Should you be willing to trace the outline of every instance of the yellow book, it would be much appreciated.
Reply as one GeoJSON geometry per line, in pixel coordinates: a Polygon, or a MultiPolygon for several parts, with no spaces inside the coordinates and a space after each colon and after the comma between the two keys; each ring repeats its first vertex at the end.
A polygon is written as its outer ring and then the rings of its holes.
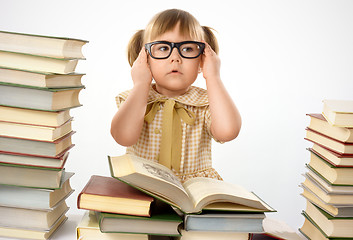
{"type": "Polygon", "coordinates": [[[74,87],[81,86],[82,84],[81,79],[84,74],[75,73],[69,74],[58,74],[52,73],[36,72],[17,69],[4,68],[0,67],[0,82],[15,84],[25,85],[37,87],[55,88],[74,87]]]}
{"type": "Polygon", "coordinates": [[[45,126],[26,124],[15,123],[9,122],[0,121],[0,131],[3,136],[14,137],[26,139],[40,140],[45,141],[54,141],[64,136],[72,131],[71,120],[70,120],[60,126],[56,127],[45,126]]]}
{"type": "Polygon", "coordinates": [[[5,227],[0,226],[0,236],[12,238],[28,239],[39,240],[44,240],[49,239],[58,228],[62,225],[63,225],[67,218],[64,214],[52,227],[50,230],[27,229],[23,228],[5,227]]]}
{"type": "Polygon", "coordinates": [[[307,202],[306,213],[312,220],[323,232],[326,236],[330,237],[353,238],[353,230],[352,226],[353,222],[353,218],[351,217],[333,217],[328,214],[324,211],[310,202],[308,200],[307,202]]]}
{"type": "Polygon", "coordinates": [[[147,234],[138,234],[116,233],[103,233],[100,231],[99,224],[96,217],[95,212],[91,211],[86,211],[78,225],[76,229],[77,235],[77,240],[132,240],[148,240],[149,238],[147,234]]]}
{"type": "Polygon", "coordinates": [[[347,167],[336,167],[323,159],[317,155],[313,152],[312,153],[311,151],[310,156],[309,166],[315,170],[321,176],[329,182],[330,184],[335,185],[348,185],[353,186],[353,168],[347,167]]]}
{"type": "Polygon", "coordinates": [[[78,59],[70,58],[56,58],[46,57],[34,55],[20,53],[5,51],[0,51],[0,66],[6,68],[11,68],[31,71],[52,73],[63,74],[73,73],[74,72],[78,62],[78,59]]]}
{"type": "Polygon", "coordinates": [[[345,127],[353,127],[353,100],[330,100],[326,99],[328,100],[323,100],[323,109],[322,113],[323,115],[330,124],[334,126],[345,127]]]}
{"type": "Polygon", "coordinates": [[[310,116],[310,121],[309,128],[315,131],[342,142],[353,142],[353,128],[350,128],[333,126],[329,123],[327,121],[323,116],[322,114],[308,114],[306,115],[310,116]]]}
{"type": "Polygon", "coordinates": [[[0,206],[0,226],[4,226],[16,228],[39,229],[37,230],[47,231],[51,229],[55,224],[69,209],[66,204],[65,201],[61,201],[56,207],[50,210],[39,210],[20,208],[8,207],[0,206]]]}
{"type": "Polygon", "coordinates": [[[55,111],[45,111],[29,109],[3,106],[0,106],[0,121],[28,124],[56,127],[61,125],[68,121],[71,117],[69,110],[55,111]]]}

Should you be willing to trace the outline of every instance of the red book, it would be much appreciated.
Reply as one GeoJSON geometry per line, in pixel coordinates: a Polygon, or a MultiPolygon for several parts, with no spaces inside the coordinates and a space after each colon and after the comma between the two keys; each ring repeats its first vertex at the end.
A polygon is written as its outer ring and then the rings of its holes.
{"type": "Polygon", "coordinates": [[[151,203],[154,201],[154,198],[114,178],[101,176],[93,175],[78,196],[77,205],[79,209],[93,210],[95,211],[130,215],[141,216],[150,216],[151,203]]]}
{"type": "Polygon", "coordinates": [[[309,128],[306,128],[306,137],[305,139],[325,147],[326,148],[341,155],[344,155],[353,154],[353,143],[351,143],[339,141],[335,139],[321,133],[309,128]]]}
{"type": "Polygon", "coordinates": [[[33,155],[18,153],[14,153],[2,151],[0,151],[0,165],[1,163],[5,164],[9,164],[21,166],[29,166],[47,168],[59,169],[63,169],[69,154],[69,151],[64,152],[64,153],[57,157],[44,157],[33,155]]]}

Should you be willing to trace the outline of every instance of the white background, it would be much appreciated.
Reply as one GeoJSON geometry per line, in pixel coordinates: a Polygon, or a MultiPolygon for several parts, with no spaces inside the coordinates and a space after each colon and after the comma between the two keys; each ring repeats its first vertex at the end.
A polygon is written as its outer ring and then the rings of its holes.
{"type": "MultiPolygon", "coordinates": [[[[77,190],[67,201],[72,215],[82,215],[83,211],[76,208],[77,196],[92,174],[110,176],[107,155],[124,154],[124,148],[115,143],[110,134],[110,122],[116,110],[115,97],[118,93],[131,88],[130,68],[126,59],[126,47],[129,39],[136,30],[144,28],[155,13],[170,8],[180,8],[188,11],[196,17],[202,25],[210,26],[217,30],[220,49],[222,79],[242,115],[243,123],[241,132],[237,139],[224,144],[213,143],[213,164],[226,181],[237,183],[256,193],[279,212],[268,215],[284,221],[294,229],[298,229],[303,223],[301,212],[305,207],[305,200],[300,196],[301,190],[298,186],[302,181],[309,155],[305,149],[311,145],[303,139],[310,119],[304,114],[322,112],[322,99],[353,99],[353,1],[302,0],[192,1],[188,0],[170,1],[115,1],[103,0],[97,1],[75,0],[0,0],[0,30],[85,39],[91,41],[82,49],[87,60],[78,62],[77,71],[88,74],[82,79],[86,89],[80,92],[80,101],[85,106],[70,111],[75,120],[72,128],[78,132],[72,137],[76,146],[72,149],[65,170],[77,173],[72,179],[72,187],[77,190]]],[[[204,81],[201,75],[196,85],[204,87],[204,81]]]]}

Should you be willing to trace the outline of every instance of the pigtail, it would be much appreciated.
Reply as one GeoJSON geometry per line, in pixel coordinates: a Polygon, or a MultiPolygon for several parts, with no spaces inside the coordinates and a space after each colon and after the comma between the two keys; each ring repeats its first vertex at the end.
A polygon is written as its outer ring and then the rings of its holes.
{"type": "Polygon", "coordinates": [[[127,55],[130,66],[132,66],[135,61],[137,58],[143,46],[143,44],[144,30],[139,30],[132,36],[128,44],[127,51],[127,55]]]}
{"type": "Polygon", "coordinates": [[[213,32],[214,29],[211,28],[206,26],[202,26],[202,28],[204,32],[204,36],[205,40],[210,46],[217,55],[219,52],[219,47],[217,39],[214,33],[213,32]]]}

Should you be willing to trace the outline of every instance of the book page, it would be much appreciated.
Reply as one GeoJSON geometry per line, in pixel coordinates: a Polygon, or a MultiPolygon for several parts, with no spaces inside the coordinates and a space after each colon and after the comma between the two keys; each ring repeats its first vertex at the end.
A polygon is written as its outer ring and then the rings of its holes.
{"type": "Polygon", "coordinates": [[[130,156],[133,160],[134,167],[136,171],[140,173],[159,180],[175,186],[179,188],[185,192],[185,191],[182,185],[179,180],[171,170],[160,164],[135,156],[130,156]]]}
{"type": "Polygon", "coordinates": [[[209,178],[194,178],[189,180],[184,183],[184,187],[193,201],[198,210],[200,210],[205,206],[211,203],[220,202],[231,202],[255,208],[262,209],[267,209],[257,197],[252,193],[240,186],[222,181],[209,178]]]}
{"type": "Polygon", "coordinates": [[[124,181],[133,186],[145,191],[146,193],[158,198],[169,203],[173,203],[173,205],[179,208],[185,208],[188,212],[192,211],[192,204],[187,193],[183,187],[179,180],[171,170],[160,164],[149,160],[144,159],[134,155],[127,154],[122,156],[110,158],[111,163],[115,177],[124,181]]]}

